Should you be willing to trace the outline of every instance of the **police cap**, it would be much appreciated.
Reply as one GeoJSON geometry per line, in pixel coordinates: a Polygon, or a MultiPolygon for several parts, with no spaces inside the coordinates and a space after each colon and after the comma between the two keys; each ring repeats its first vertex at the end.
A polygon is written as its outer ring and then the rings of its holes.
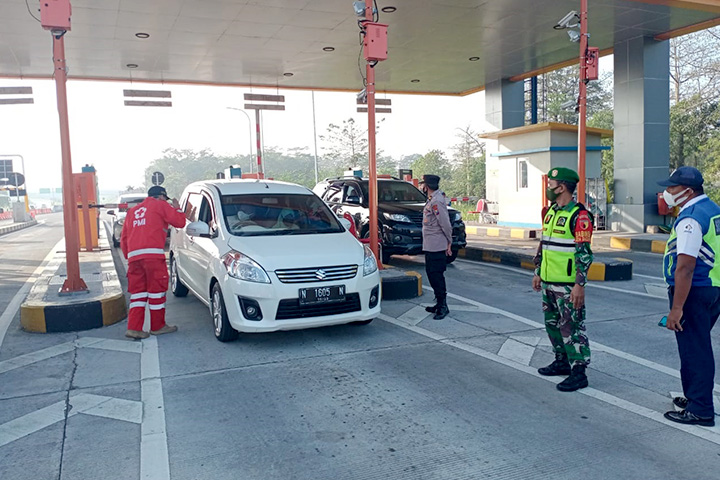
{"type": "Polygon", "coordinates": [[[148,191],[148,196],[151,197],[157,197],[161,195],[168,197],[167,191],[164,187],[155,185],[157,186],[152,186],[148,191]]]}
{"type": "Polygon", "coordinates": [[[423,175],[422,179],[421,184],[425,184],[429,189],[436,190],[440,187],[439,186],[440,177],[436,175],[423,175]]]}

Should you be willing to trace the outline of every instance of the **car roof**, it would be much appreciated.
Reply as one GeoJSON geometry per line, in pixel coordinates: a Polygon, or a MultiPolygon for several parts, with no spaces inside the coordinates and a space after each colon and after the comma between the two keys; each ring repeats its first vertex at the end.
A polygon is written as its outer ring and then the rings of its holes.
{"type": "Polygon", "coordinates": [[[129,199],[143,199],[147,197],[147,193],[128,193],[126,194],[122,194],[118,196],[121,201],[125,201],[129,199]]]}
{"type": "Polygon", "coordinates": [[[306,187],[292,183],[270,180],[244,179],[236,179],[232,180],[215,180],[196,182],[188,186],[195,189],[202,187],[208,188],[215,187],[220,191],[221,195],[261,194],[290,194],[313,195],[312,191],[306,187]]]}

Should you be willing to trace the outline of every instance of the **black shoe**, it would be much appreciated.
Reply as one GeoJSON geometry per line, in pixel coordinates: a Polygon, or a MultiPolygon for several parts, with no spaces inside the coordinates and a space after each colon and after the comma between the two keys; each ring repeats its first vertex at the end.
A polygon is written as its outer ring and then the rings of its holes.
{"type": "Polygon", "coordinates": [[[588,386],[588,380],[585,371],[585,365],[574,365],[571,370],[570,376],[556,386],[557,389],[564,392],[571,392],[588,386]]]}
{"type": "Polygon", "coordinates": [[[449,309],[446,302],[444,300],[440,302],[439,302],[438,306],[436,310],[436,314],[434,315],[433,319],[437,320],[441,320],[445,318],[449,313],[449,309]]]}
{"type": "Polygon", "coordinates": [[[667,419],[674,422],[689,425],[698,425],[710,427],[715,426],[714,416],[710,417],[700,417],[686,410],[679,411],[681,412],[671,411],[667,412],[663,415],[667,419]]]}
{"type": "Polygon", "coordinates": [[[571,374],[571,368],[567,360],[568,359],[557,359],[549,365],[538,369],[538,373],[545,376],[566,376],[571,374]]]}
{"type": "Polygon", "coordinates": [[[689,403],[688,399],[684,397],[674,397],[673,400],[673,404],[682,410],[686,409],[689,403]]]}
{"type": "Polygon", "coordinates": [[[425,307],[425,311],[429,313],[437,313],[438,308],[439,308],[437,303],[433,306],[429,306],[425,307]]]}

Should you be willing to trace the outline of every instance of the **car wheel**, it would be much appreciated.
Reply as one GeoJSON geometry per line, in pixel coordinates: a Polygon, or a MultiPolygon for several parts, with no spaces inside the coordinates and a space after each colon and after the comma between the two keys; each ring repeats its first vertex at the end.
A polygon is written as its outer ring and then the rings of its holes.
{"type": "Polygon", "coordinates": [[[238,331],[232,328],[229,322],[223,296],[219,285],[217,282],[213,287],[212,291],[211,306],[211,312],[213,320],[215,337],[222,342],[228,342],[234,340],[238,337],[238,331]]]}
{"type": "Polygon", "coordinates": [[[120,247],[120,243],[115,237],[113,233],[112,239],[113,245],[115,248],[119,248],[120,247]]]}
{"type": "Polygon", "coordinates": [[[171,290],[174,296],[179,297],[184,297],[188,295],[188,290],[186,286],[181,282],[177,268],[176,260],[172,256],[170,259],[170,268],[171,286],[171,290]]]}
{"type": "Polygon", "coordinates": [[[374,319],[370,319],[368,320],[367,320],[351,322],[352,325],[362,326],[363,325],[367,325],[371,323],[374,319]]]}
{"type": "Polygon", "coordinates": [[[392,255],[393,254],[387,253],[386,254],[385,250],[382,250],[381,255],[381,260],[383,264],[388,264],[392,255]]]}
{"type": "Polygon", "coordinates": [[[459,250],[452,250],[452,254],[450,256],[446,256],[446,264],[450,264],[456,260],[458,255],[459,250]]]}

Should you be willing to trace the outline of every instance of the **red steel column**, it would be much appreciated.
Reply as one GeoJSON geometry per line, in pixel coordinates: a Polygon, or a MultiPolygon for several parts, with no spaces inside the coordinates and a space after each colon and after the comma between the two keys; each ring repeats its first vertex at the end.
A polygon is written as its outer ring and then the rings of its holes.
{"type": "MultiPolygon", "coordinates": [[[[368,181],[370,227],[369,232],[370,246],[376,258],[379,268],[382,268],[382,261],[379,254],[378,241],[379,237],[378,226],[378,201],[377,182],[376,159],[376,131],[375,108],[375,78],[374,69],[366,59],[366,85],[368,117],[368,138],[369,160],[369,183],[368,181]]],[[[366,0],[366,21],[373,22],[373,0],[366,0]]]]}
{"type": "Polygon", "coordinates": [[[73,183],[72,171],[67,96],[66,86],[67,74],[64,45],[64,31],[61,35],[53,32],[53,51],[54,71],[60,127],[60,133],[62,160],[63,198],[63,209],[66,257],[67,278],[59,292],[69,293],[89,290],[80,276],[79,259],[79,244],[78,211],[73,183]]]}
{"type": "Polygon", "coordinates": [[[264,171],[262,167],[261,139],[260,114],[260,110],[255,108],[256,128],[256,133],[257,141],[256,139],[257,157],[257,170],[258,178],[260,179],[264,178],[264,171]]]}
{"type": "Polygon", "coordinates": [[[584,204],[586,202],[585,195],[586,171],[586,128],[587,106],[587,77],[586,56],[588,45],[588,27],[587,23],[588,11],[588,0],[581,0],[580,25],[581,30],[580,47],[579,117],[578,138],[578,172],[579,180],[577,192],[577,197],[579,202],[584,204]]]}

